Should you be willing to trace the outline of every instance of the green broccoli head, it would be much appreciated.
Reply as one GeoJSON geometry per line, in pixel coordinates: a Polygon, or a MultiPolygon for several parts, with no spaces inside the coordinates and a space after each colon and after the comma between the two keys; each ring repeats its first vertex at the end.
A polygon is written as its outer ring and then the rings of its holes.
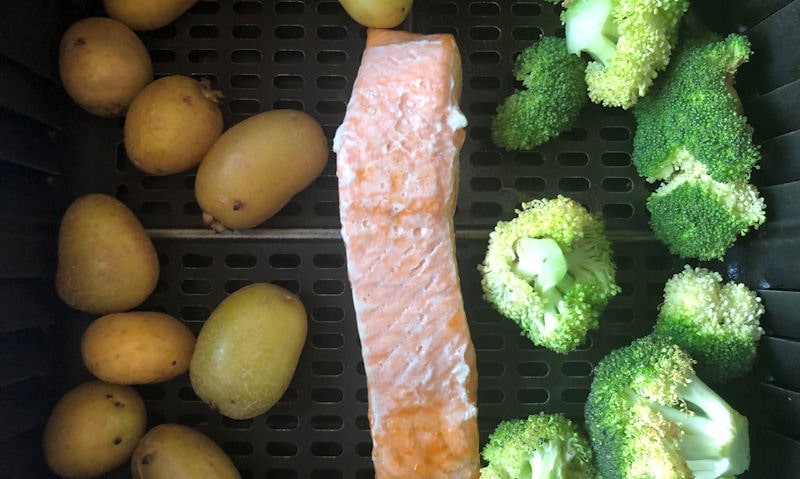
{"type": "Polygon", "coordinates": [[[597,364],[585,408],[585,419],[599,470],[605,479],[636,479],[641,478],[700,479],[731,478],[749,468],[749,441],[747,420],[695,375],[692,357],[664,336],[649,335],[611,352],[597,364]]]}
{"type": "Polygon", "coordinates": [[[689,0],[575,0],[565,3],[562,18],[565,28],[568,51],[574,53],[587,52],[593,59],[587,66],[585,74],[590,100],[608,106],[629,108],[636,104],[639,98],[645,95],[660,71],[668,65],[673,47],[677,40],[680,21],[688,8],[689,0]]]}
{"type": "Polygon", "coordinates": [[[695,368],[697,375],[708,383],[721,383],[741,376],[752,370],[756,357],[758,343],[764,332],[760,325],[760,318],[764,311],[760,298],[743,284],[730,282],[724,284],[721,274],[704,268],[693,268],[687,265],[683,271],[672,276],[665,284],[663,301],[653,333],[668,337],[697,361],[695,368]]]}
{"type": "Polygon", "coordinates": [[[733,86],[733,80],[738,67],[749,59],[751,52],[749,41],[744,35],[732,34],[725,38],[701,31],[682,40],[670,64],[651,91],[632,109],[638,125],[634,137],[632,159],[639,173],[649,181],[668,180],[678,171],[688,170],[705,173],[721,183],[749,178],[750,172],[760,159],[760,152],[753,143],[752,130],[742,112],[738,95],[733,86]]]}
{"type": "Polygon", "coordinates": [[[560,353],[572,351],[585,340],[588,331],[598,328],[598,318],[612,297],[621,291],[615,281],[616,270],[612,257],[610,244],[605,235],[603,222],[574,200],[561,196],[554,199],[541,199],[523,203],[515,218],[507,222],[499,222],[490,235],[486,256],[478,268],[482,275],[481,282],[485,298],[503,315],[515,321],[527,337],[534,343],[560,353]]]}
{"type": "Polygon", "coordinates": [[[480,479],[599,479],[594,461],[592,449],[584,432],[573,422],[562,414],[558,413],[552,414],[541,413],[522,419],[514,419],[501,422],[490,436],[488,442],[482,451],[482,456],[488,466],[481,468],[480,479]]]}
{"type": "Polygon", "coordinates": [[[744,235],[752,228],[758,228],[765,220],[765,204],[756,187],[744,180],[728,183],[717,182],[707,175],[683,171],[674,175],[670,181],[664,184],[648,197],[646,206],[650,214],[650,226],[656,237],[666,245],[671,253],[684,258],[695,258],[703,260],[721,259],[739,236],[744,235]]]}
{"type": "Polygon", "coordinates": [[[522,84],[523,89],[515,91],[500,104],[492,120],[491,131],[494,144],[507,150],[531,149],[546,142],[561,133],[569,129],[578,117],[581,110],[588,101],[587,90],[584,74],[586,60],[567,52],[565,39],[555,37],[543,37],[540,41],[523,50],[515,61],[514,72],[515,78],[522,84]]]}

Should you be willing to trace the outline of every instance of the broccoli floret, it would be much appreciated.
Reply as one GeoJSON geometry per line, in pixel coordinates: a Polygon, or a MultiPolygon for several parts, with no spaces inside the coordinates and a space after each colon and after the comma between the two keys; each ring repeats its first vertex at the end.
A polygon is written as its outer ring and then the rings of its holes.
{"type": "Polygon", "coordinates": [[[720,259],[737,238],[758,227],[765,221],[765,205],[756,187],[750,184],[750,173],[760,159],[760,154],[752,141],[752,131],[741,111],[738,96],[732,86],[733,75],[740,64],[749,58],[750,46],[746,37],[734,33],[724,39],[703,29],[686,33],[669,66],[652,91],[632,109],[637,122],[633,144],[632,161],[641,175],[651,182],[662,181],[661,185],[647,200],[651,227],[658,238],[667,245],[671,252],[685,258],[720,259]]]}
{"type": "Polygon", "coordinates": [[[522,331],[533,343],[560,353],[572,351],[585,340],[587,332],[598,327],[598,318],[612,297],[621,291],[615,280],[616,269],[612,257],[610,243],[605,235],[603,222],[599,217],[591,214],[576,201],[559,195],[556,199],[539,199],[524,203],[513,220],[499,222],[490,234],[486,256],[479,268],[484,296],[500,313],[516,322],[522,331]]]}
{"type": "Polygon", "coordinates": [[[646,206],[650,214],[650,226],[655,236],[667,246],[670,252],[684,258],[696,258],[702,260],[721,259],[739,236],[743,236],[752,228],[758,228],[765,220],[765,204],[756,187],[744,180],[727,183],[716,182],[710,176],[684,171],[673,176],[669,182],[662,185],[647,198],[646,206]]]}
{"type": "Polygon", "coordinates": [[[514,76],[521,83],[524,89],[516,90],[500,104],[492,121],[491,128],[492,140],[496,146],[509,150],[531,149],[544,143],[570,128],[578,117],[581,110],[588,102],[587,88],[584,76],[586,61],[580,57],[567,52],[565,39],[556,37],[543,37],[540,41],[524,49],[515,61],[514,76]]]}
{"type": "Polygon", "coordinates": [[[595,103],[627,109],[636,104],[639,98],[645,95],[659,73],[668,65],[673,48],[677,40],[680,21],[688,8],[689,0],[575,0],[562,4],[565,8],[561,17],[565,27],[568,50],[573,53],[587,52],[594,60],[589,62],[585,74],[590,99],[595,103]]]}
{"type": "Polygon", "coordinates": [[[640,100],[633,110],[637,125],[633,143],[632,160],[639,173],[649,181],[668,180],[678,170],[692,170],[707,174],[717,181],[725,182],[749,178],[751,170],[760,159],[760,153],[753,142],[753,132],[741,110],[741,104],[733,83],[737,68],[749,59],[751,52],[749,41],[744,35],[732,34],[725,38],[705,33],[695,33],[679,45],[669,66],[648,95],[640,100]]]}
{"type": "Polygon", "coordinates": [[[540,413],[523,419],[512,419],[501,422],[492,433],[482,452],[483,459],[489,464],[480,471],[480,479],[599,479],[597,472],[591,447],[585,433],[573,422],[562,414],[558,413],[550,414],[540,413]]]}
{"type": "Polygon", "coordinates": [[[696,360],[695,370],[698,376],[708,383],[722,383],[742,376],[752,370],[756,358],[758,343],[764,332],[760,325],[760,317],[765,311],[760,298],[742,283],[724,282],[720,274],[705,268],[686,266],[683,270],[670,278],[666,283],[654,333],[668,337],[696,360]]]}
{"type": "Polygon", "coordinates": [[[649,335],[611,352],[597,364],[585,408],[585,420],[600,472],[605,479],[635,479],[640,478],[699,479],[732,478],[749,468],[749,440],[747,418],[736,411],[706,384],[695,375],[692,357],[664,336],[649,335]]]}

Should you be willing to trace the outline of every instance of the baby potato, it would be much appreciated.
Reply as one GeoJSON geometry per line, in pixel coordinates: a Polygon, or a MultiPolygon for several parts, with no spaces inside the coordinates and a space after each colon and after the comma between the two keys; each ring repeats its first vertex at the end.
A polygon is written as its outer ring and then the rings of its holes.
{"type": "Polygon", "coordinates": [[[128,110],[124,125],[124,144],[127,156],[138,169],[152,175],[166,175],[186,171],[199,163],[223,131],[223,116],[218,104],[219,92],[212,90],[208,84],[183,75],[170,75],[156,80],[149,84],[135,97],[128,110]]]}
{"type": "Polygon", "coordinates": [[[397,26],[405,20],[412,8],[413,0],[340,0],[340,3],[345,10],[355,21],[364,26],[370,27],[387,28],[392,28],[397,26]]]}
{"type": "Polygon", "coordinates": [[[43,450],[46,462],[55,475],[66,478],[87,478],[100,476],[114,469],[128,461],[146,429],[146,413],[144,401],[132,387],[93,380],[79,385],[66,393],[56,404],[47,421],[43,433],[43,450]]]}
{"type": "Polygon", "coordinates": [[[84,110],[101,117],[120,117],[124,115],[134,97],[148,84],[153,80],[153,67],[148,51],[135,32],[121,22],[110,18],[100,17],[89,17],[72,24],[62,36],[59,51],[59,73],[64,88],[69,97],[84,110]]]}
{"type": "Polygon", "coordinates": [[[199,165],[195,182],[195,193],[197,201],[203,212],[203,221],[218,232],[226,229],[241,230],[255,227],[275,214],[289,202],[293,196],[305,188],[320,175],[327,162],[328,156],[327,140],[320,124],[312,117],[304,112],[288,109],[280,109],[257,114],[231,127],[220,136],[199,165]]]}
{"type": "Polygon", "coordinates": [[[240,474],[231,460],[214,441],[199,431],[184,425],[167,423],[156,426],[146,433],[135,450],[131,459],[132,479],[240,479],[240,474]]]}
{"type": "Polygon", "coordinates": [[[190,366],[190,380],[195,393],[212,408],[233,419],[248,419],[264,413],[274,405],[285,392],[294,374],[307,334],[307,318],[305,308],[298,297],[282,287],[267,283],[256,283],[237,290],[221,302],[212,313],[200,331],[190,366]]]}
{"type": "Polygon", "coordinates": [[[109,17],[119,20],[134,30],[141,31],[153,30],[170,24],[195,4],[198,0],[102,0],[105,10],[109,17]]]}
{"type": "Polygon", "coordinates": [[[156,287],[160,271],[158,255],[148,234],[132,211],[124,204],[115,198],[104,194],[92,193],[77,198],[67,209],[61,222],[58,239],[58,257],[55,279],[56,291],[60,298],[71,307],[90,314],[105,314],[130,310],[143,303],[156,287]]]}
{"type": "Polygon", "coordinates": [[[167,381],[188,371],[196,339],[193,333],[183,322],[165,313],[142,311],[109,314],[93,320],[83,334],[81,341],[81,353],[83,361],[88,370],[99,379],[120,384],[143,384],[167,381]]]}

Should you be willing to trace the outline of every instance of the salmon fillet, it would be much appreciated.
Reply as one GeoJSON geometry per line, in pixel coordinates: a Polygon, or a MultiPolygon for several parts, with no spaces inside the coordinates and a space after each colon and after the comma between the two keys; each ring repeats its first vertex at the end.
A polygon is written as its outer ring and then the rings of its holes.
{"type": "Polygon", "coordinates": [[[453,220],[458,180],[458,154],[465,138],[466,119],[458,108],[461,86],[460,54],[452,34],[424,35],[392,30],[369,29],[365,49],[345,117],[334,138],[342,230],[368,388],[368,411],[373,444],[372,457],[377,478],[477,478],[480,469],[476,398],[477,380],[474,351],[463,305],[456,262],[453,220]]]}

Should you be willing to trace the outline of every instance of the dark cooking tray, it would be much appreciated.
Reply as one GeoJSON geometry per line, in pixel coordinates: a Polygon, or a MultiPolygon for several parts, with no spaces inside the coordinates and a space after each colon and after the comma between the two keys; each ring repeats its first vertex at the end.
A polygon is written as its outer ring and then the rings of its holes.
{"type": "MultiPolygon", "coordinates": [[[[0,297],[14,303],[12,313],[44,318],[34,325],[4,319],[0,343],[12,354],[26,352],[36,367],[10,365],[0,392],[8,431],[0,439],[19,457],[39,462],[38,434],[50,407],[63,391],[89,377],[80,362],[77,342],[90,317],[65,309],[50,292],[57,218],[69,200],[88,191],[113,194],[130,206],[153,236],[162,264],[159,286],[143,308],[165,311],[185,321],[196,333],[213,308],[228,294],[251,282],[276,282],[299,294],[309,313],[309,336],[295,377],[283,399],[266,414],[247,421],[231,421],[211,411],[193,394],[187,377],[139,388],[147,403],[151,424],[180,421],[210,435],[229,453],[246,478],[372,478],[365,381],[339,228],[335,158],[333,153],[322,175],[277,215],[252,231],[218,235],[203,227],[193,192],[194,171],[166,177],[147,177],[128,163],[122,143],[122,121],[97,119],[75,108],[50,81],[41,95],[55,100],[36,107],[7,95],[2,98],[6,124],[25,132],[47,124],[45,140],[56,138],[53,149],[23,160],[23,147],[3,156],[4,214],[11,221],[3,238],[6,266],[0,297]]],[[[453,32],[461,49],[464,69],[462,107],[469,121],[467,142],[462,150],[460,188],[456,217],[458,261],[467,313],[477,352],[479,379],[479,424],[483,440],[500,420],[543,411],[562,412],[580,421],[594,365],[606,352],[650,331],[665,280],[684,265],[650,234],[644,202],[651,189],[637,174],[629,159],[635,126],[629,111],[588,106],[571,131],[533,151],[510,153],[494,148],[489,138],[490,119],[498,103],[514,89],[510,68],[515,54],[543,35],[563,35],[557,7],[541,1],[467,1],[415,0],[413,13],[402,27],[415,32],[453,32]],[[604,314],[600,326],[577,351],[562,356],[534,346],[482,300],[476,264],[483,258],[488,233],[497,221],[511,218],[520,202],[561,193],[603,214],[614,248],[622,291],[604,314]]],[[[762,360],[756,373],[720,391],[752,419],[753,467],[746,477],[797,477],[798,444],[798,323],[793,314],[800,304],[797,204],[799,188],[797,52],[785,47],[798,41],[799,2],[751,2],[728,5],[722,15],[708,7],[701,8],[720,30],[750,32],[756,55],[740,74],[739,87],[766,157],[756,179],[770,206],[770,223],[738,244],[725,261],[707,264],[760,291],[768,308],[762,360]]],[[[151,53],[157,75],[182,74],[208,79],[225,94],[222,105],[227,127],[258,112],[276,108],[300,108],[320,120],[330,140],[342,120],[363,49],[365,31],[348,17],[337,1],[201,1],[171,26],[141,35],[151,53]]],[[[40,14],[61,32],[74,19],[101,13],[96,2],[75,2],[57,8],[44,1],[40,14]]],[[[9,79],[49,76],[24,55],[4,53],[4,62],[21,70],[9,79]]],[[[52,48],[43,67],[53,79],[52,48]]],[[[39,143],[13,134],[27,149],[39,143]]],[[[128,477],[126,467],[111,476],[128,477]]]]}

